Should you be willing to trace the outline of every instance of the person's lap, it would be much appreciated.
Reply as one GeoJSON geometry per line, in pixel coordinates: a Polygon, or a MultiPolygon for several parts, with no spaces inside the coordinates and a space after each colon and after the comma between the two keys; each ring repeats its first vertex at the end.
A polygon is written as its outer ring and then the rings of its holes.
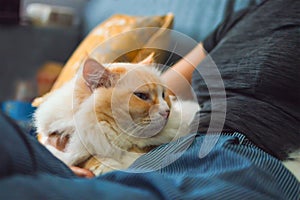
{"type": "MultiPolygon", "coordinates": [[[[270,156],[253,145],[241,134],[221,135],[212,150],[207,156],[200,158],[199,153],[206,135],[192,135],[159,147],[137,160],[130,169],[139,171],[139,173],[117,171],[92,179],[76,178],[68,168],[53,156],[31,136],[27,136],[11,125],[4,116],[0,116],[0,122],[2,129],[0,147],[1,155],[0,160],[2,164],[0,168],[0,197],[12,199],[16,198],[31,199],[35,197],[46,198],[93,198],[97,197],[106,198],[145,198],[152,199],[156,198],[171,199],[181,198],[186,199],[191,198],[196,199],[203,198],[218,199],[226,197],[241,198],[272,199],[276,198],[289,199],[297,199],[300,191],[299,183],[283,166],[278,160],[270,156]]],[[[206,141],[212,141],[215,137],[207,136],[206,141]]]]}
{"type": "Polygon", "coordinates": [[[66,177],[74,177],[74,176],[70,169],[65,165],[57,159],[32,136],[24,134],[14,122],[7,117],[2,113],[0,113],[0,122],[1,126],[0,135],[1,138],[0,143],[0,152],[1,150],[0,159],[1,164],[0,169],[0,177],[3,177],[14,174],[25,174],[46,173],[52,174],[57,176],[66,177]]]}

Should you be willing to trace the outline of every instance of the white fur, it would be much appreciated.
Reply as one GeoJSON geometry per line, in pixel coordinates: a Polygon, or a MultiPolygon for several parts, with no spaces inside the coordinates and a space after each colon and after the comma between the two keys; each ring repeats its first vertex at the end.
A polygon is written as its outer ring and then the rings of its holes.
{"type": "Polygon", "coordinates": [[[289,158],[293,160],[285,161],[283,162],[284,166],[296,177],[299,182],[300,180],[300,150],[297,151],[289,155],[289,158]]]}
{"type": "Polygon", "coordinates": [[[47,98],[39,107],[36,111],[34,115],[35,123],[36,129],[37,127],[37,132],[41,134],[43,140],[46,140],[48,136],[52,133],[56,132],[66,134],[70,134],[74,132],[73,111],[72,105],[73,100],[72,93],[74,85],[74,80],[72,80],[50,95],[47,98]]]}
{"type": "MultiPolygon", "coordinates": [[[[77,105],[73,98],[73,94],[75,82],[75,78],[62,87],[54,92],[40,105],[35,114],[35,124],[37,128],[37,132],[41,134],[44,144],[49,135],[55,132],[57,133],[70,135],[70,139],[64,151],[60,151],[51,146],[45,146],[56,156],[68,165],[75,165],[85,160],[92,155],[100,159],[105,166],[94,171],[97,175],[114,169],[125,169],[137,159],[142,154],[126,151],[134,144],[141,148],[151,145],[158,145],[166,143],[187,134],[191,131],[189,126],[195,114],[199,109],[198,103],[188,101],[172,100],[172,104],[169,118],[166,125],[158,134],[153,137],[143,138],[135,137],[126,133],[117,126],[112,127],[112,125],[104,121],[97,122],[94,111],[94,99],[95,95],[101,95],[102,90],[95,92],[81,104],[77,105]]],[[[137,66],[141,69],[153,74],[159,75],[158,71],[150,67],[137,66]]],[[[161,103],[157,109],[166,109],[167,103],[160,97],[161,103]]],[[[134,69],[133,64],[117,64],[117,66],[123,65],[123,66],[134,69]]],[[[110,65],[111,68],[116,65],[110,65]]],[[[157,121],[164,121],[162,119],[157,121]]]]}

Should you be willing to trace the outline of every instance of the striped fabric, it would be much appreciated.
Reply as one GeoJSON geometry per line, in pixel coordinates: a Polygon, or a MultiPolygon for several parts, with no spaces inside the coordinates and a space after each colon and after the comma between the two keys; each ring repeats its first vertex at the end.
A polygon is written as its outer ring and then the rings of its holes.
{"type": "Polygon", "coordinates": [[[203,158],[199,158],[199,152],[206,136],[208,141],[216,139],[215,135],[192,135],[158,148],[137,160],[131,168],[132,171],[144,172],[146,174],[125,174],[120,172],[108,174],[104,176],[105,179],[136,184],[135,178],[146,177],[153,186],[157,186],[160,194],[165,199],[296,199],[300,199],[300,184],[283,166],[281,162],[275,158],[264,152],[253,144],[243,135],[239,133],[231,134],[218,134],[219,138],[217,143],[209,154],[203,158]],[[157,170],[154,172],[150,171],[157,170]]]}

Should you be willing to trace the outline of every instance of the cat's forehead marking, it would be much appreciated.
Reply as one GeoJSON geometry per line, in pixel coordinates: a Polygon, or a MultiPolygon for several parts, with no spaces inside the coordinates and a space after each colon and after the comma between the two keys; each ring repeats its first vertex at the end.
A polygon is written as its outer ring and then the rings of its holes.
{"type": "Polygon", "coordinates": [[[139,86],[140,87],[135,88],[135,91],[143,92],[145,93],[149,93],[155,95],[156,95],[162,91],[163,91],[163,87],[160,85],[158,85],[154,83],[148,83],[144,84],[139,86]]]}
{"type": "Polygon", "coordinates": [[[112,71],[121,73],[125,73],[131,71],[143,71],[145,73],[151,74],[155,76],[160,76],[160,72],[153,66],[141,65],[142,64],[132,63],[113,63],[111,64],[106,64],[105,66],[112,71]]]}
{"type": "Polygon", "coordinates": [[[130,63],[114,63],[106,66],[111,72],[120,74],[121,75],[118,86],[120,88],[125,88],[130,91],[132,92],[136,91],[148,93],[152,93],[152,95],[159,95],[164,89],[162,81],[160,78],[160,74],[157,69],[151,66],[148,66],[130,63]]]}
{"type": "Polygon", "coordinates": [[[115,67],[110,70],[114,73],[123,74],[124,74],[128,71],[123,67],[115,67]]]}

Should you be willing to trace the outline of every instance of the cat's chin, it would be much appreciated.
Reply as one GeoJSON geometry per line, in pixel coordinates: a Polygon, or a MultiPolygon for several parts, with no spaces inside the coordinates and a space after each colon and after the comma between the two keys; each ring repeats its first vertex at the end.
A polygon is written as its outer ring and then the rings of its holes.
{"type": "Polygon", "coordinates": [[[165,119],[159,119],[161,120],[156,120],[155,123],[151,123],[145,126],[141,126],[135,125],[135,131],[133,132],[126,132],[126,134],[132,137],[137,138],[143,139],[152,138],[158,135],[164,128],[167,123],[167,120],[165,119]]]}

